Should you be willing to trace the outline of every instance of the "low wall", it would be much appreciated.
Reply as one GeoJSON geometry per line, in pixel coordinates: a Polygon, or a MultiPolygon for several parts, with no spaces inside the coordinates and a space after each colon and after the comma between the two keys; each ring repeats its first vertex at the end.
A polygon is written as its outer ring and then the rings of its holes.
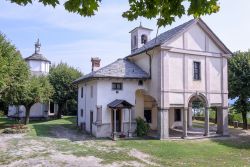
{"type": "MultiPolygon", "coordinates": [[[[203,117],[195,116],[197,117],[192,117],[195,119],[201,121],[205,121],[205,118],[203,117]]],[[[238,127],[244,128],[243,127],[243,123],[242,122],[238,122],[238,127]]],[[[229,121],[228,124],[228,125],[233,126],[234,126],[234,122],[233,121],[229,121]]],[[[215,123],[216,123],[214,118],[209,118],[209,121],[215,123]]],[[[250,124],[248,124],[248,129],[250,129],[250,124]]]]}

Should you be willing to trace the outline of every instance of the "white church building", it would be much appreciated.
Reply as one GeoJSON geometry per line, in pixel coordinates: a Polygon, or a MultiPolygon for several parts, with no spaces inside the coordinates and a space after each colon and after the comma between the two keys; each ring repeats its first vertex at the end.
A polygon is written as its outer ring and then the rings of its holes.
{"type": "MultiPolygon", "coordinates": [[[[51,62],[44,56],[40,53],[40,49],[41,45],[38,38],[38,40],[35,44],[35,52],[30,56],[24,59],[28,65],[30,69],[31,75],[39,76],[44,75],[48,75],[49,73],[50,66],[51,62]]],[[[57,113],[58,107],[58,105],[51,102],[47,103],[49,104],[35,103],[31,108],[30,115],[30,119],[35,119],[48,118],[49,116],[53,116],[57,113]]],[[[24,118],[26,115],[26,110],[24,106],[23,105],[17,106],[12,105],[14,106],[9,106],[8,113],[8,117],[15,118],[24,118]]]]}
{"type": "Polygon", "coordinates": [[[228,135],[228,71],[227,63],[232,53],[201,19],[193,19],[181,25],[167,31],[159,35],[155,38],[151,39],[150,34],[152,30],[141,26],[137,27],[130,31],[131,37],[131,54],[124,58],[119,59],[112,63],[104,67],[100,68],[100,58],[92,58],[92,72],[74,81],[78,86],[78,126],[80,126],[90,133],[97,137],[108,137],[123,134],[127,136],[133,135],[136,128],[135,118],[140,117],[146,120],[149,124],[152,131],[156,131],[159,139],[167,139],[170,137],[171,129],[178,127],[182,129],[181,133],[183,138],[188,137],[188,131],[192,126],[192,104],[198,101],[202,102],[204,106],[205,116],[204,135],[208,137],[210,133],[209,124],[209,107],[217,108],[217,133],[223,135],[228,135]]]}

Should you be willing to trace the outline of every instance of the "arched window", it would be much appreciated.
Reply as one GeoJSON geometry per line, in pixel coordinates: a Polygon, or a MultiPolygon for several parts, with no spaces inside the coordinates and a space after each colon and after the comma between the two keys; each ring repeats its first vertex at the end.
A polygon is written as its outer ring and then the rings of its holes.
{"type": "Polygon", "coordinates": [[[136,47],[137,45],[137,37],[135,35],[133,41],[133,46],[136,47]]]}
{"type": "Polygon", "coordinates": [[[147,41],[147,36],[143,34],[141,37],[141,44],[145,44],[147,41]]]}

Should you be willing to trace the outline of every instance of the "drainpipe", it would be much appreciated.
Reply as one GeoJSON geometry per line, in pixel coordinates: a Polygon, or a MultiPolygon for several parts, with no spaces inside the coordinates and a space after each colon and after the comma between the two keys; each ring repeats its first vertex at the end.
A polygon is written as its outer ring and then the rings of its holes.
{"type": "Polygon", "coordinates": [[[149,77],[151,80],[151,74],[152,68],[151,70],[152,58],[151,56],[148,52],[147,50],[146,53],[149,57],[149,77]]]}

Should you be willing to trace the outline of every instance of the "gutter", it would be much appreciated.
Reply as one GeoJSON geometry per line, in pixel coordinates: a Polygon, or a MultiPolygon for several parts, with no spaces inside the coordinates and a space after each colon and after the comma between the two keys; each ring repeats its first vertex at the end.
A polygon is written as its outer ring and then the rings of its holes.
{"type": "Polygon", "coordinates": [[[149,79],[151,79],[152,69],[151,67],[152,63],[152,58],[150,54],[148,53],[148,49],[145,53],[149,56],[149,79]]]}

